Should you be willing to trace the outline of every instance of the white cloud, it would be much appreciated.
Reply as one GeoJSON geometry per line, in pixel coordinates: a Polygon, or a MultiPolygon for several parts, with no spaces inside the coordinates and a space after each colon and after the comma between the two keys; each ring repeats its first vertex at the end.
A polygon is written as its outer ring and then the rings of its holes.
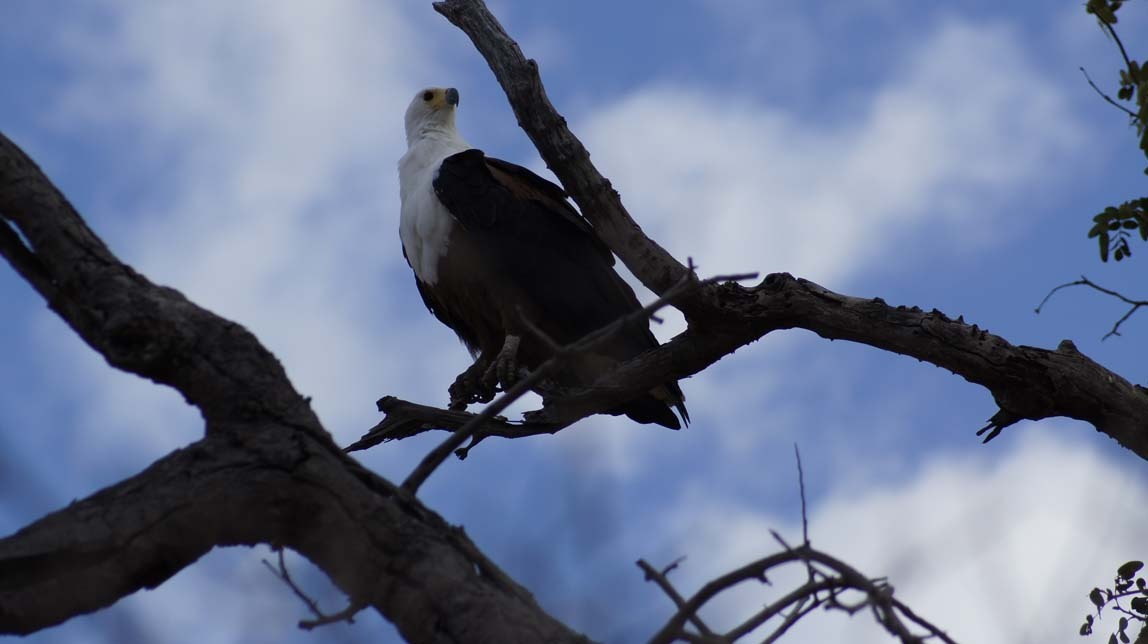
{"type": "MultiPolygon", "coordinates": [[[[786,271],[839,288],[877,262],[900,262],[911,271],[924,259],[904,249],[911,245],[978,246],[1038,212],[1033,208],[1014,209],[1002,217],[1002,206],[1029,199],[1031,187],[1056,175],[1056,158],[1081,143],[1080,127],[1057,88],[1038,73],[1010,30],[950,21],[902,55],[907,62],[869,95],[842,104],[837,122],[825,123],[740,97],[736,91],[666,84],[647,87],[587,115],[578,127],[601,170],[607,175],[646,230],[679,258],[692,257],[703,275],[750,271],[786,271]]],[[[728,400],[765,400],[780,364],[789,364],[777,349],[795,348],[800,336],[786,333],[738,353],[741,369],[714,369],[684,384],[694,417],[727,426],[746,409],[730,407],[728,400]]],[[[600,462],[622,477],[635,473],[629,463],[645,450],[640,433],[610,432],[579,437],[613,456],[600,462]]],[[[663,341],[684,328],[682,316],[669,310],[654,331],[663,341]]]]}
{"type": "Polygon", "coordinates": [[[693,256],[706,273],[753,270],[793,272],[818,281],[838,282],[875,261],[886,261],[908,237],[931,230],[934,234],[978,242],[1002,228],[992,199],[1019,199],[1027,181],[1054,175],[1056,156],[1079,143],[1078,126],[1051,82],[1039,75],[1008,29],[949,22],[903,56],[905,68],[892,71],[890,81],[865,98],[842,102],[834,123],[810,122],[807,118],[743,98],[728,88],[701,88],[670,84],[646,87],[590,116],[583,127],[589,148],[642,223],[680,257],[693,256]]]}
{"type": "MultiPolygon", "coordinates": [[[[810,534],[813,544],[874,577],[888,576],[899,598],[959,641],[985,644],[1071,640],[1090,605],[1085,596],[1092,586],[1109,582],[1117,565],[1145,555],[1140,537],[1148,527],[1137,502],[1148,492],[1130,471],[1105,459],[1095,448],[1050,437],[1047,431],[1016,432],[1009,452],[986,450],[932,455],[914,478],[902,484],[859,489],[843,483],[810,509],[810,534]]],[[[681,553],[691,556],[675,583],[690,591],[710,578],[777,550],[768,530],[776,529],[792,543],[800,542],[801,527],[794,517],[782,519],[714,497],[714,491],[696,487],[675,506],[680,508],[673,521],[681,553]]],[[[888,638],[865,613],[850,619],[817,612],[791,634],[793,641],[885,642],[888,638]]],[[[751,585],[709,614],[716,624],[729,626],[802,581],[801,569],[772,576],[773,587],[751,585]]]]}
{"type": "MultiPolygon", "coordinates": [[[[444,399],[443,372],[467,359],[448,331],[438,329],[417,303],[398,246],[396,161],[405,148],[400,117],[410,96],[438,72],[434,48],[426,46],[417,27],[396,5],[358,0],[285,4],[263,0],[246,0],[201,6],[175,2],[134,4],[104,3],[102,21],[78,20],[64,29],[75,82],[64,90],[55,118],[73,129],[114,128],[129,131],[123,159],[129,171],[105,168],[110,181],[128,185],[138,203],[109,205],[87,212],[119,245],[116,251],[155,281],[174,286],[205,307],[248,326],[280,358],[301,393],[314,396],[314,406],[340,441],[354,438],[376,420],[372,402],[383,392],[444,399]]],[[[129,405],[140,389],[98,372],[98,364],[75,385],[96,404],[92,425],[113,424],[129,434],[147,435],[171,415],[171,401],[129,405]]]]}

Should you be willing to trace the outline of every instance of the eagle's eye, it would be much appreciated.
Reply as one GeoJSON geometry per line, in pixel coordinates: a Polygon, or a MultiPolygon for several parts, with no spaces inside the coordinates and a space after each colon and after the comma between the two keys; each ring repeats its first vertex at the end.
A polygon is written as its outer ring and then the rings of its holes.
{"type": "Polygon", "coordinates": [[[434,92],[430,90],[428,90],[423,93],[422,97],[424,101],[430,101],[432,100],[434,96],[434,92]]]}

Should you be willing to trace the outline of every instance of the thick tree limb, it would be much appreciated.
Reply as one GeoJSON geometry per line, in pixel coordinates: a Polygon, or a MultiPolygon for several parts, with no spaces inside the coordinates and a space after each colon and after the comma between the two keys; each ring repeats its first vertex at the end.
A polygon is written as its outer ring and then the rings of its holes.
{"type": "MultiPolygon", "coordinates": [[[[1064,343],[1055,351],[1012,345],[998,336],[935,311],[929,313],[834,293],[813,283],[776,273],[754,288],[725,284],[701,289],[678,303],[692,326],[667,345],[637,358],[600,380],[595,386],[556,402],[527,420],[558,423],[603,410],[667,377],[683,378],[698,372],[725,355],[777,329],[804,328],[827,338],[850,340],[933,363],[989,389],[1000,408],[983,431],[991,430],[990,437],[1017,420],[1067,416],[1088,422],[1148,460],[1148,394],[1064,343]]],[[[685,268],[641,232],[622,206],[617,194],[591,164],[588,154],[547,99],[535,64],[525,57],[480,0],[442,0],[434,8],[465,32],[486,60],[505,91],[519,121],[546,162],[613,251],[645,285],[660,294],[675,283],[685,268]]]]}
{"type": "Polygon", "coordinates": [[[161,459],[142,473],[48,516],[0,542],[0,632],[27,633],[106,606],[138,589],[155,587],[217,546],[267,544],[293,548],[321,567],[355,604],[368,603],[393,620],[411,642],[586,641],[543,613],[528,593],[481,555],[465,535],[413,499],[360,468],[349,467],[341,455],[297,428],[257,423],[241,433],[210,437],[161,459]]]}
{"type": "Polygon", "coordinates": [[[195,305],[173,289],[157,286],[119,261],[29,158],[0,133],[0,253],[47,299],[49,306],[114,366],[176,388],[204,414],[208,437],[161,460],[138,475],[46,517],[0,541],[0,632],[29,633],[106,606],[139,589],[154,587],[216,546],[263,543],[293,548],[316,563],[355,603],[368,603],[393,622],[411,642],[586,641],[538,608],[531,596],[482,555],[465,535],[390,483],[365,470],[335,446],[304,398],[295,392],[278,361],[246,329],[195,305]]]}
{"type": "Polygon", "coordinates": [[[40,275],[29,282],[44,296],[50,307],[113,366],[175,388],[202,411],[210,431],[238,420],[260,414],[293,419],[314,430],[319,423],[301,396],[290,385],[280,364],[246,329],[198,307],[174,289],[158,286],[119,261],[91,230],[67,200],[18,147],[0,133],[0,214],[20,231],[28,246],[13,244],[9,234],[0,251],[23,275],[29,273],[28,266],[37,264],[40,275]]]}
{"type": "MultiPolygon", "coordinates": [[[[1021,419],[1039,419],[1064,416],[1088,422],[1140,456],[1148,460],[1148,392],[1076,351],[1070,342],[1063,342],[1055,351],[1011,344],[1001,337],[940,312],[891,306],[878,299],[862,299],[835,293],[816,284],[784,274],[772,274],[756,287],[746,289],[734,284],[721,284],[713,295],[742,325],[707,326],[702,332],[692,327],[664,345],[641,355],[600,379],[595,385],[552,401],[542,410],[527,414],[526,421],[533,425],[565,425],[593,413],[600,413],[671,377],[681,379],[700,372],[719,359],[773,331],[798,327],[810,330],[825,338],[853,341],[933,363],[989,390],[1001,408],[990,428],[998,430],[1021,419]]],[[[436,428],[432,418],[428,417],[420,430],[436,428]]]]}

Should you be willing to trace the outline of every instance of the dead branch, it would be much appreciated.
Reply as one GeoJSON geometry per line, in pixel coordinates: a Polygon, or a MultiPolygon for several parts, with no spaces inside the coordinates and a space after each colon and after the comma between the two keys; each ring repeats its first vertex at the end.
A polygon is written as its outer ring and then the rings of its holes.
{"type": "Polygon", "coordinates": [[[1082,275],[1080,279],[1056,286],[1045,296],[1035,310],[1037,314],[1041,313],[1042,309],[1054,294],[1063,289],[1076,286],[1085,286],[1120,300],[1130,305],[1129,309],[1116,321],[1111,330],[1102,337],[1102,341],[1114,336],[1120,336],[1119,327],[1141,308],[1148,305],[1148,300],[1134,300],[1116,291],[1102,287],[1082,275]]]}
{"type": "Polygon", "coordinates": [[[392,484],[361,467],[334,444],[304,399],[294,390],[278,361],[244,328],[195,305],[173,289],[155,285],[116,258],[29,157],[6,137],[0,134],[0,252],[44,297],[52,309],[114,366],[176,388],[205,417],[207,437],[160,460],[137,475],[34,522],[0,543],[0,633],[30,633],[107,606],[139,589],[155,587],[215,547],[263,543],[292,548],[318,565],[345,594],[367,603],[395,624],[408,641],[586,641],[540,609],[529,593],[504,574],[460,532],[392,484]]]}
{"type": "Polygon", "coordinates": [[[864,609],[870,609],[878,623],[904,644],[918,644],[928,638],[936,638],[948,644],[956,644],[944,632],[919,616],[893,596],[893,588],[883,579],[871,579],[837,558],[812,548],[808,537],[803,475],[799,453],[795,448],[802,505],[803,544],[791,548],[776,531],[770,531],[784,550],[741,567],[707,583],[688,600],[684,600],[666,577],[644,561],[638,561],[648,580],[655,581],[676,606],[677,611],[651,639],[649,644],[668,644],[678,640],[732,643],[760,628],[772,619],[780,617],[781,621],[766,638],[766,642],[775,642],[799,620],[817,608],[843,610],[852,615],[864,609]],[[711,599],[746,581],[768,582],[769,575],[779,568],[791,564],[802,564],[809,574],[805,583],[774,601],[728,632],[717,635],[698,618],[698,613],[711,599]],[[842,600],[845,592],[861,596],[850,604],[842,600]],[[692,624],[698,633],[690,632],[686,623],[692,624]],[[914,633],[910,625],[922,630],[924,634],[914,633]]]}
{"type": "Polygon", "coordinates": [[[788,564],[799,564],[812,567],[815,577],[767,606],[741,624],[718,637],[715,641],[732,642],[747,635],[777,616],[783,619],[771,636],[775,640],[802,616],[817,608],[842,610],[852,614],[865,609],[872,610],[877,621],[891,634],[906,644],[917,644],[927,636],[951,644],[956,643],[941,630],[916,614],[893,596],[893,589],[883,580],[869,578],[837,558],[804,544],[763,558],[741,567],[707,583],[689,599],[681,603],[674,601],[679,610],[650,640],[650,644],[667,644],[682,639],[706,639],[706,633],[690,633],[686,628],[687,623],[694,623],[697,613],[711,600],[725,591],[747,581],[763,582],[769,574],[788,564]],[[843,600],[843,593],[856,593],[860,597],[850,604],[843,600]],[[924,631],[924,635],[915,633],[911,626],[924,631]],[[791,608],[792,612],[786,615],[785,610],[791,608]]]}
{"type": "Polygon", "coordinates": [[[308,595],[295,581],[291,575],[285,561],[284,549],[280,547],[277,551],[277,566],[273,566],[265,559],[261,562],[276,578],[280,580],[304,603],[314,616],[312,620],[300,620],[297,625],[304,630],[311,630],[321,626],[345,621],[349,623],[354,623],[354,616],[366,608],[366,604],[356,601],[352,601],[347,608],[330,616],[322,612],[317,601],[308,595]]]}

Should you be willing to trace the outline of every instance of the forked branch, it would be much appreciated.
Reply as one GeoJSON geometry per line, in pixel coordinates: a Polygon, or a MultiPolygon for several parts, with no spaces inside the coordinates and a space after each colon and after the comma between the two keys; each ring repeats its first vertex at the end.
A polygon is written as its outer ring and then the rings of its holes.
{"type": "Polygon", "coordinates": [[[928,638],[935,638],[947,644],[956,644],[945,632],[917,615],[893,596],[893,589],[886,580],[869,578],[839,559],[813,548],[809,540],[804,478],[799,452],[795,444],[804,542],[799,547],[790,547],[777,532],[771,532],[783,550],[736,569],[707,583],[686,601],[668,580],[668,573],[678,566],[678,560],[660,572],[643,559],[638,562],[648,581],[655,581],[676,606],[677,611],[651,639],[649,644],[667,644],[678,641],[731,644],[755,632],[773,620],[777,623],[765,638],[765,642],[776,642],[799,620],[819,608],[844,611],[850,614],[869,609],[878,623],[903,644],[919,644],[928,638]],[[771,602],[728,632],[717,634],[699,618],[699,613],[708,602],[729,590],[746,582],[769,584],[769,577],[780,568],[801,564],[807,572],[807,582],[771,602]]]}

